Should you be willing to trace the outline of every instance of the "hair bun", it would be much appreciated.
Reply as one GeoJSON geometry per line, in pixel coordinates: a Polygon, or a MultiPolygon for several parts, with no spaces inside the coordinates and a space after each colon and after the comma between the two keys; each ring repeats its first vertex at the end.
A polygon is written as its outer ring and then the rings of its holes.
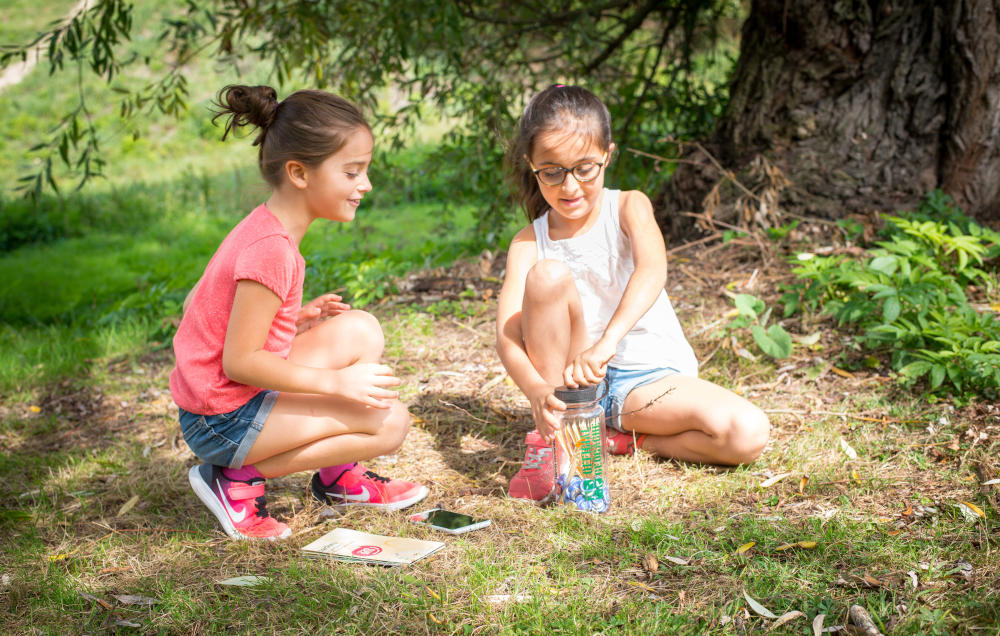
{"type": "Polygon", "coordinates": [[[213,121],[218,117],[229,115],[223,138],[224,140],[233,129],[247,125],[251,125],[261,129],[262,134],[269,127],[274,120],[278,105],[277,94],[276,90],[269,86],[228,85],[220,91],[217,101],[219,109],[213,121]]]}

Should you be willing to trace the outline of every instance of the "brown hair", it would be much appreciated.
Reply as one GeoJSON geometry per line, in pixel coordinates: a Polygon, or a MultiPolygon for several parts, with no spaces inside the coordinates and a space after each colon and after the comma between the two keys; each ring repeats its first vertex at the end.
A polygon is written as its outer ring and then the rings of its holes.
{"type": "Polygon", "coordinates": [[[534,142],[539,134],[563,128],[578,128],[576,124],[583,122],[588,124],[592,141],[605,150],[609,149],[612,141],[610,115],[606,106],[589,90],[575,86],[553,85],[533,96],[526,106],[520,120],[516,137],[508,150],[508,163],[518,203],[524,210],[530,222],[543,215],[549,207],[542,194],[536,179],[525,157],[531,157],[534,142]]]}
{"type": "Polygon", "coordinates": [[[339,96],[320,90],[298,90],[279,102],[275,90],[267,86],[228,85],[218,93],[213,124],[220,117],[226,117],[223,140],[236,129],[245,126],[257,127],[258,133],[252,144],[259,146],[258,163],[262,176],[273,188],[282,185],[284,164],[292,159],[310,167],[314,167],[343,147],[352,133],[362,128],[370,132],[371,128],[357,107],[339,96]]]}

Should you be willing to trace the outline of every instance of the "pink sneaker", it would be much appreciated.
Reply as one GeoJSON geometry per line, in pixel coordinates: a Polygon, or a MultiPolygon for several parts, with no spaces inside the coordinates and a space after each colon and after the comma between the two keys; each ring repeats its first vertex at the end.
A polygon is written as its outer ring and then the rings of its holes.
{"type": "Polygon", "coordinates": [[[310,486],[313,496],[322,503],[333,506],[341,506],[345,505],[371,507],[389,511],[401,509],[414,504],[425,498],[429,492],[426,486],[402,480],[384,478],[356,463],[354,467],[344,472],[329,485],[324,485],[318,473],[313,474],[310,486]]]}
{"type": "Polygon", "coordinates": [[[265,539],[269,540],[284,539],[290,536],[292,530],[285,524],[277,521],[269,515],[266,509],[265,484],[264,479],[254,479],[248,482],[230,480],[223,475],[221,467],[206,463],[191,468],[189,472],[189,480],[196,494],[216,517],[225,532],[233,539],[265,539]]]}
{"type": "Polygon", "coordinates": [[[545,443],[542,437],[536,430],[528,433],[525,438],[526,450],[525,459],[521,469],[511,480],[509,487],[509,496],[513,498],[531,500],[540,503],[544,503],[550,500],[556,493],[556,488],[553,448],[545,443]]]}
{"type": "Polygon", "coordinates": [[[640,448],[643,440],[647,434],[638,434],[634,438],[632,432],[622,432],[608,428],[607,433],[607,439],[608,453],[612,455],[632,455],[636,448],[640,448]]]}

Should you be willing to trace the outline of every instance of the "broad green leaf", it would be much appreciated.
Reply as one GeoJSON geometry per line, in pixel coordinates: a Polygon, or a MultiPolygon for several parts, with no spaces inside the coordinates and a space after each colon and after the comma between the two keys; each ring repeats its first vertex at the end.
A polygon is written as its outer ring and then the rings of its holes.
{"type": "Polygon", "coordinates": [[[791,337],[784,328],[777,324],[773,324],[766,330],[762,327],[758,325],[752,325],[750,329],[756,343],[765,354],[773,358],[780,359],[786,358],[791,354],[792,348],[792,342],[791,337]]]}
{"type": "Polygon", "coordinates": [[[756,318],[760,312],[765,308],[765,304],[761,300],[754,296],[749,294],[738,294],[734,299],[734,303],[736,307],[742,315],[747,315],[756,318]]]}
{"type": "Polygon", "coordinates": [[[930,371],[933,366],[930,362],[923,360],[919,360],[908,364],[900,369],[899,370],[900,374],[908,378],[915,379],[924,375],[930,371]]]}
{"type": "Polygon", "coordinates": [[[887,322],[892,322],[898,318],[901,312],[901,304],[898,296],[893,295],[886,298],[883,304],[883,320],[887,322]]]}
{"type": "Polygon", "coordinates": [[[939,364],[931,366],[930,371],[930,381],[932,390],[938,388],[942,383],[945,377],[945,367],[939,364]]]}
{"type": "Polygon", "coordinates": [[[868,266],[872,270],[890,276],[894,274],[897,268],[897,258],[894,256],[880,256],[872,259],[868,266]]]}

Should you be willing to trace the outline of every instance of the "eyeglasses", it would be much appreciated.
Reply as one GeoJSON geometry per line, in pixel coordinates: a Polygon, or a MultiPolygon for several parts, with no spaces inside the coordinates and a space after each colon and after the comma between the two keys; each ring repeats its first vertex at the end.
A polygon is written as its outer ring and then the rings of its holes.
{"type": "Polygon", "coordinates": [[[605,152],[600,162],[594,162],[590,161],[578,164],[572,168],[566,168],[559,166],[553,166],[536,169],[531,161],[527,160],[533,173],[542,184],[549,186],[557,186],[563,183],[567,174],[572,173],[577,182],[588,182],[597,178],[607,159],[607,152],[605,152]]]}

